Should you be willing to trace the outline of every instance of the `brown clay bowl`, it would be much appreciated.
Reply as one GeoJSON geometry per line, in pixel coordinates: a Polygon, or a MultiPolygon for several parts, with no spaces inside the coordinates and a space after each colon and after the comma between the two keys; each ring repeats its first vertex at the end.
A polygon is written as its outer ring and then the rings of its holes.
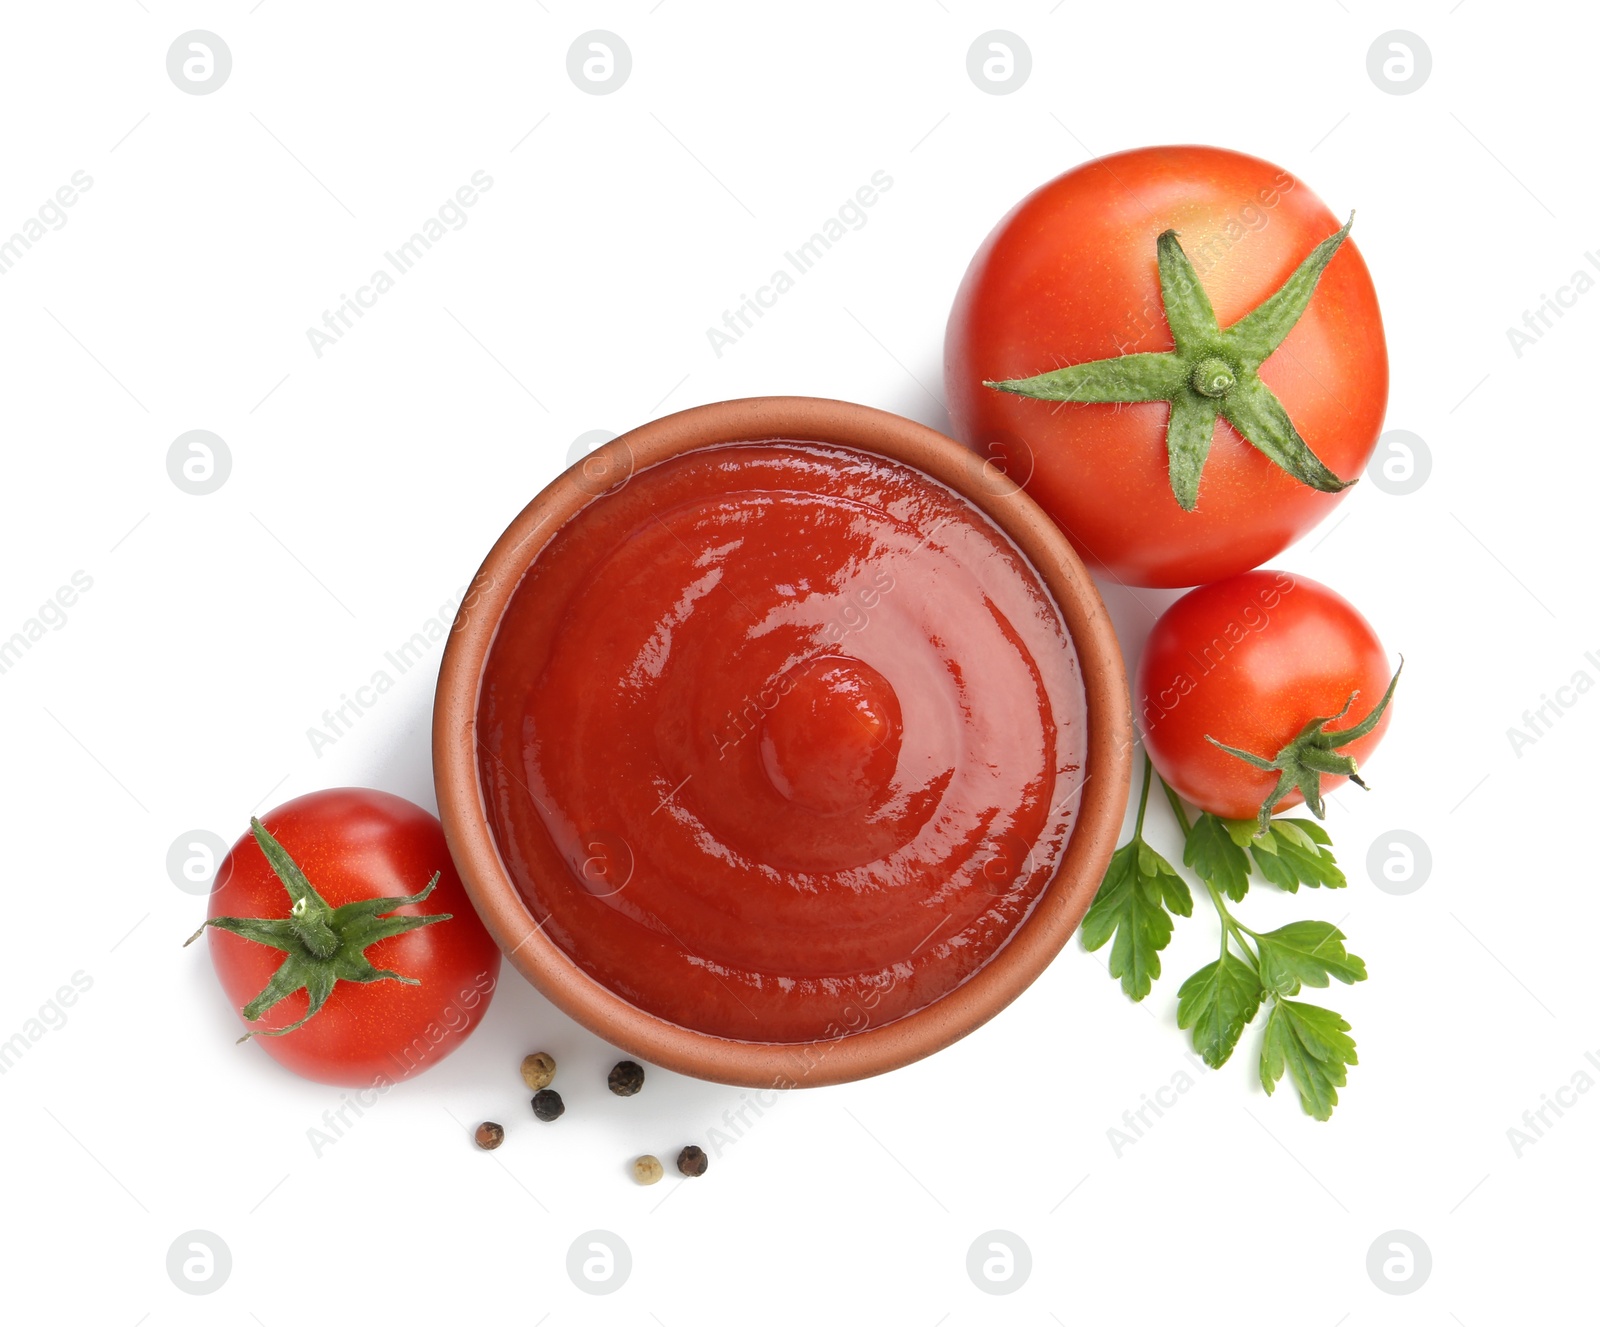
{"type": "Polygon", "coordinates": [[[1131,715],[1121,655],[1107,612],[1083,564],[1055,524],[1015,483],[954,441],[913,421],[856,404],[801,396],[738,400],[700,407],[655,420],[609,442],[552,482],[527,505],[491,549],[461,606],[443,657],[433,715],[433,755],[437,797],[449,847],[475,907],[513,965],[560,1009],[610,1043],[643,1061],[701,1078],[747,1087],[812,1086],[855,1080],[903,1066],[947,1046],[986,1022],[1019,995],[1057,955],[1087,910],[1119,836],[1129,786],[1131,715]],[[544,934],[507,873],[487,815],[480,782],[476,732],[480,681],[501,617],[524,572],[564,521],[642,468],[695,448],[761,440],[813,441],[851,447],[913,466],[961,495],[989,516],[1025,554],[1056,601],[1078,654],[1087,704],[1088,752],[1079,816],[1057,873],[1005,946],[967,982],[911,1015],[822,1042],[776,1044],[724,1039],[667,1022],[629,1003],[590,977],[544,934]]]}

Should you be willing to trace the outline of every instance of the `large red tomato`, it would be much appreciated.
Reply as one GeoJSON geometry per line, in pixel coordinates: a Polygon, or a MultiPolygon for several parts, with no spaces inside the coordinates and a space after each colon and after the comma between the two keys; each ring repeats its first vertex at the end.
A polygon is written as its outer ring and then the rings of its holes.
{"type": "Polygon", "coordinates": [[[1378,745],[1388,725],[1392,667],[1374,630],[1346,599],[1310,578],[1262,569],[1193,590],[1170,606],[1151,631],[1137,669],[1134,695],[1148,754],[1157,771],[1186,801],[1226,818],[1242,820],[1307,802],[1321,816],[1321,794],[1343,783],[1378,745]],[[1329,720],[1308,737],[1309,724],[1329,720]]]}
{"type": "Polygon", "coordinates": [[[347,788],[310,793],[278,807],[238,840],[217,870],[208,910],[211,958],[228,997],[237,1010],[260,1000],[259,1013],[243,1021],[256,1043],[289,1069],[314,1081],[381,1089],[431,1067],[458,1047],[483,1018],[499,975],[501,952],[480,922],[454,868],[439,821],[420,807],[385,792],[347,788]],[[326,1001],[301,1027],[272,1036],[308,1014],[313,990],[326,1001]],[[437,885],[422,895],[436,873],[437,885]]]}
{"type": "Polygon", "coordinates": [[[1281,551],[1334,508],[1338,484],[1358,479],[1378,440],[1389,388],[1386,348],[1376,295],[1366,265],[1350,241],[1322,250],[1320,281],[1298,268],[1341,228],[1330,210],[1291,173],[1246,155],[1210,146],[1144,148],[1096,159],[1051,181],[1022,201],[990,234],[970,264],[952,310],[945,343],[946,389],[956,435],[1018,482],[1054,517],[1087,561],[1121,582],[1162,586],[1199,585],[1255,567],[1281,551]],[[1128,361],[1115,374],[1036,400],[985,384],[1020,381],[1088,362],[1178,351],[1181,364],[1128,361]],[[1287,292],[1239,336],[1267,354],[1260,363],[1227,342],[1239,322],[1287,285],[1287,292]],[[1300,472],[1298,479],[1241,435],[1232,418],[1300,472]],[[1168,420],[1180,425],[1182,463],[1169,465],[1168,420]],[[1157,240],[1166,244],[1172,280],[1164,289],[1157,240]],[[1140,379],[1132,392],[1116,377],[1140,379]]]}

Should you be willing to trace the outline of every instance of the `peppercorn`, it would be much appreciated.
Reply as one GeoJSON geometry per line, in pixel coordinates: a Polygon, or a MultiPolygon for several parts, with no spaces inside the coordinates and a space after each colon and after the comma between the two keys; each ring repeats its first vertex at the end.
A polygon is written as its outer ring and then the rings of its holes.
{"type": "Polygon", "coordinates": [[[474,1140],[477,1146],[483,1150],[495,1150],[502,1144],[505,1134],[504,1128],[500,1124],[493,1122],[483,1122],[475,1129],[474,1140]]]}
{"type": "Polygon", "coordinates": [[[553,1057],[545,1052],[538,1052],[525,1057],[521,1065],[521,1075],[529,1088],[536,1091],[548,1087],[552,1081],[556,1071],[556,1063],[553,1057]]]}
{"type": "Polygon", "coordinates": [[[534,1115],[543,1122],[550,1122],[556,1120],[564,1113],[565,1107],[560,1094],[554,1090],[546,1088],[535,1093],[531,1103],[534,1115]]]}
{"type": "Polygon", "coordinates": [[[680,1152],[677,1159],[677,1167],[682,1174],[688,1177],[704,1176],[708,1167],[708,1159],[704,1151],[696,1145],[687,1145],[680,1152]]]}
{"type": "Polygon", "coordinates": [[[642,1155],[634,1161],[632,1171],[634,1179],[641,1185],[653,1185],[663,1177],[664,1169],[659,1159],[652,1155],[642,1155]]]}
{"type": "Polygon", "coordinates": [[[631,1096],[639,1092],[643,1085],[645,1073],[643,1066],[630,1060],[624,1060],[615,1065],[608,1076],[608,1086],[611,1092],[622,1097],[631,1096]]]}

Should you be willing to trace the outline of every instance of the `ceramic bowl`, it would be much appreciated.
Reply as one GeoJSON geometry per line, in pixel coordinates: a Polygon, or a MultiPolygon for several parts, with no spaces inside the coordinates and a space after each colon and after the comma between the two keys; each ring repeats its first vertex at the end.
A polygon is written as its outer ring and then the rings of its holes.
{"type": "Polygon", "coordinates": [[[854,1080],[903,1066],[953,1043],[1001,1011],[1045,969],[1080,923],[1117,843],[1128,794],[1132,741],[1130,708],[1121,655],[1107,612],[1086,569],[1056,525],[1014,482],[958,443],[919,423],[860,405],[823,399],[778,397],[738,400],[694,408],[648,423],[605,444],[552,482],[522,510],[489,552],[463,601],[443,656],[433,717],[433,759],[439,809],[453,858],[480,915],[514,967],[559,1008],[602,1038],[642,1061],[701,1078],[749,1087],[812,1086],[854,1080]],[[1079,815],[1057,872],[1006,945],[968,981],[913,1014],[825,1041],[775,1044],[724,1039],[670,1023],[628,1002],[590,977],[542,932],[503,864],[480,783],[476,728],[481,677],[502,615],[524,573],[565,520],[644,468],[693,449],[761,440],[812,441],[854,448],[908,464],[960,494],[989,517],[1021,549],[1056,602],[1078,654],[1086,700],[1087,754],[1079,815]]]}

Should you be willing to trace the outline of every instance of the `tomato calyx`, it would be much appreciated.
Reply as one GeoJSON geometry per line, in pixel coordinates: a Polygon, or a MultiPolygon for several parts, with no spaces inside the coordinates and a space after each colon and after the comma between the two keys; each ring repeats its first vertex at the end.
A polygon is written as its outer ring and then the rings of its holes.
{"type": "Polygon", "coordinates": [[[1200,360],[1189,373],[1189,387],[1204,397],[1219,399],[1228,395],[1237,382],[1231,367],[1225,360],[1213,356],[1200,360]]]}
{"type": "Polygon", "coordinates": [[[1353,691],[1338,714],[1313,718],[1271,760],[1226,744],[1207,734],[1206,742],[1264,772],[1277,772],[1278,780],[1257,814],[1257,836],[1267,834],[1274,807],[1292,789],[1299,789],[1309,810],[1319,819],[1326,818],[1320,782],[1324,775],[1343,776],[1365,790],[1368,786],[1360,777],[1355,759],[1338,751],[1374,731],[1391,701],[1403,668],[1403,658],[1380,701],[1363,719],[1346,729],[1328,730],[1327,725],[1345,718],[1360,692],[1353,691]]]}
{"type": "Polygon", "coordinates": [[[240,1044],[255,1036],[281,1036],[304,1025],[321,1010],[339,980],[368,983],[386,979],[419,986],[418,980],[372,965],[365,956],[366,949],[378,941],[452,918],[452,913],[405,917],[380,915],[427,900],[441,877],[438,871],[420,892],[409,896],[362,900],[334,908],[325,901],[292,858],[257,818],[251,817],[252,834],[292,901],[288,916],[279,918],[212,917],[184,943],[189,944],[210,926],[282,951],[286,956],[265,988],[242,1009],[246,1020],[254,1023],[289,995],[305,988],[309,1004],[305,1016],[282,1028],[254,1030],[239,1038],[240,1044]]]}
{"type": "Polygon", "coordinates": [[[1162,303],[1176,349],[1169,352],[1140,352],[1072,365],[1027,378],[984,382],[991,389],[1046,401],[1111,404],[1167,400],[1170,405],[1166,438],[1171,489],[1182,509],[1192,512],[1198,504],[1200,482],[1219,414],[1250,444],[1299,482],[1322,492],[1339,492],[1356,481],[1341,480],[1314,454],[1275,395],[1258,376],[1260,365],[1278,348],[1307,308],[1325,269],[1349,234],[1355,213],[1343,227],[1318,245],[1276,292],[1226,330],[1219,328],[1211,301],[1171,228],[1156,239],[1162,303]]]}

